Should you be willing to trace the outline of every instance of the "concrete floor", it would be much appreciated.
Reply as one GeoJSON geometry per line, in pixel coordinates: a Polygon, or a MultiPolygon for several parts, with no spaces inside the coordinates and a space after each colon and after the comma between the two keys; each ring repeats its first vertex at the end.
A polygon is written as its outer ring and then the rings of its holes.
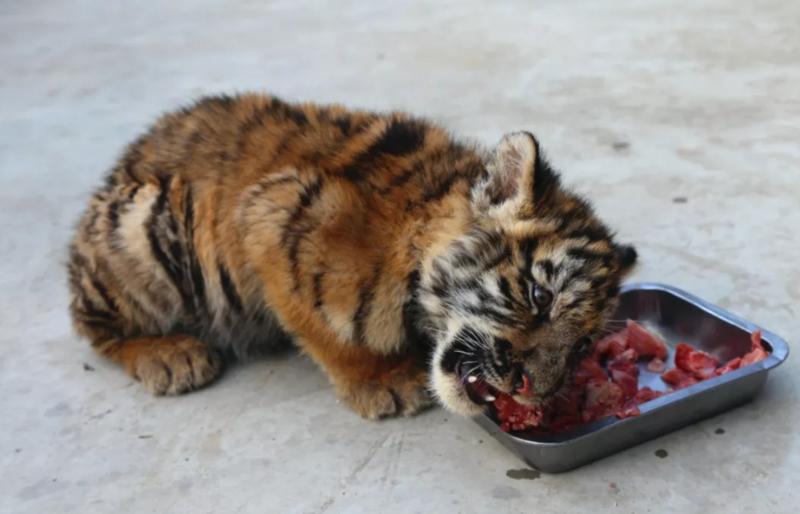
{"type": "Polygon", "coordinates": [[[464,135],[491,143],[507,130],[532,129],[569,182],[591,195],[602,215],[640,249],[641,264],[632,279],[663,281],[682,287],[796,341],[800,330],[800,92],[800,1],[596,1],[492,2],[461,0],[435,3],[359,2],[172,1],[168,2],[27,0],[0,4],[0,323],[0,389],[4,414],[0,419],[0,513],[87,512],[400,512],[795,512],[800,504],[799,390],[797,354],[772,375],[761,397],[751,404],[566,474],[519,480],[506,475],[524,465],[471,422],[436,409],[416,418],[370,424],[338,406],[322,375],[304,357],[288,356],[231,369],[215,387],[182,398],[153,398],[113,366],[95,357],[71,332],[66,311],[65,245],[82,204],[122,147],[161,111],[202,93],[264,88],[291,98],[336,101],[372,108],[401,108],[428,115],[464,135]]]}

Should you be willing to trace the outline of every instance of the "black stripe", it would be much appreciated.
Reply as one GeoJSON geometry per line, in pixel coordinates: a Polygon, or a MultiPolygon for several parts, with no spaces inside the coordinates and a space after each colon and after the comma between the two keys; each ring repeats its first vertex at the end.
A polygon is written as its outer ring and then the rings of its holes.
{"type": "Polygon", "coordinates": [[[81,316],[88,318],[103,320],[110,322],[117,320],[115,314],[110,312],[107,310],[97,307],[85,294],[80,298],[81,302],[80,311],[81,316]]]}
{"type": "Polygon", "coordinates": [[[393,120],[380,136],[374,141],[348,165],[344,169],[344,176],[349,180],[356,182],[362,180],[372,170],[379,159],[384,156],[402,156],[415,151],[422,146],[425,134],[425,128],[422,123],[411,120],[404,121],[398,120],[393,120]]]}
{"type": "Polygon", "coordinates": [[[318,176],[315,181],[305,187],[301,193],[297,204],[288,219],[284,227],[282,238],[282,245],[287,248],[287,253],[292,271],[295,289],[299,288],[299,265],[298,256],[300,243],[304,236],[317,225],[314,223],[306,223],[301,225],[300,221],[315,199],[319,197],[322,190],[322,179],[318,176]]]}
{"type": "Polygon", "coordinates": [[[548,281],[552,280],[554,272],[554,267],[553,262],[549,259],[544,259],[537,262],[537,265],[542,268],[546,276],[548,281]]]}
{"type": "Polygon", "coordinates": [[[115,302],[111,296],[107,288],[99,281],[95,278],[91,278],[91,282],[92,286],[97,292],[100,296],[110,311],[118,312],[118,308],[115,302]]]}
{"type": "Polygon", "coordinates": [[[184,213],[184,226],[187,234],[193,234],[194,230],[194,211],[193,190],[191,186],[187,186],[183,199],[184,213]]]}
{"type": "Polygon", "coordinates": [[[502,295],[507,299],[511,301],[515,301],[513,294],[511,290],[509,281],[505,276],[501,276],[498,280],[498,286],[500,290],[502,295]]]}
{"type": "Polygon", "coordinates": [[[337,117],[331,121],[339,128],[343,135],[348,135],[351,127],[351,123],[349,117],[341,116],[343,117],[337,117]]]}
{"type": "MultiPolygon", "coordinates": [[[[80,323],[88,326],[93,328],[97,330],[102,330],[106,332],[113,333],[115,326],[107,320],[102,320],[90,318],[80,318],[80,323]]],[[[93,347],[106,342],[108,342],[103,339],[99,338],[91,338],[90,343],[93,347]]]]}
{"type": "Polygon", "coordinates": [[[188,291],[183,287],[183,274],[180,265],[169,255],[173,255],[175,250],[181,251],[176,247],[178,243],[171,243],[169,246],[170,250],[169,254],[162,247],[155,227],[153,225],[148,231],[148,239],[150,243],[152,251],[156,259],[165,271],[168,277],[181,297],[184,308],[193,304],[192,298],[188,291]]]}
{"type": "Polygon", "coordinates": [[[422,203],[427,203],[434,202],[446,196],[457,182],[467,177],[467,173],[462,172],[458,172],[452,174],[438,184],[439,185],[431,190],[426,191],[422,198],[422,203]]]}
{"type": "Polygon", "coordinates": [[[383,154],[395,156],[401,156],[415,151],[422,146],[425,136],[425,126],[420,122],[413,120],[393,120],[379,139],[372,144],[368,152],[374,154],[383,154]]]}
{"type": "Polygon", "coordinates": [[[464,173],[453,173],[444,180],[440,182],[437,186],[432,189],[427,189],[421,199],[410,201],[405,206],[405,212],[409,212],[421,206],[424,206],[437,201],[449,194],[455,184],[469,176],[464,173]]]}
{"type": "Polygon", "coordinates": [[[133,200],[141,187],[141,184],[137,183],[131,188],[127,196],[129,202],[133,200]]]}
{"type": "MultiPolygon", "coordinates": [[[[421,350],[426,358],[435,345],[433,339],[425,332],[423,327],[424,317],[424,310],[418,300],[418,294],[420,279],[420,274],[417,269],[411,273],[407,279],[406,298],[402,308],[402,319],[404,331],[404,340],[411,348],[421,350]]],[[[427,358],[425,362],[430,362],[427,358]]]]}
{"type": "Polygon", "coordinates": [[[268,105],[256,107],[250,115],[239,125],[237,139],[237,154],[242,155],[243,154],[248,141],[248,136],[252,130],[258,126],[265,127],[265,119],[270,107],[268,105]]]}
{"type": "Polygon", "coordinates": [[[203,109],[207,110],[210,108],[218,107],[226,111],[228,111],[235,106],[236,98],[225,94],[216,95],[203,97],[197,100],[191,109],[203,109]]]}
{"type": "Polygon", "coordinates": [[[593,291],[601,288],[605,288],[608,285],[609,281],[606,277],[595,277],[590,282],[590,287],[593,291]]]}
{"type": "Polygon", "coordinates": [[[411,180],[410,179],[420,172],[422,168],[422,162],[418,162],[413,168],[407,169],[398,175],[394,176],[391,180],[388,185],[378,190],[378,194],[385,195],[396,189],[401,187],[411,180]]]}
{"type": "Polygon", "coordinates": [[[292,182],[300,183],[300,181],[297,177],[291,176],[282,176],[282,177],[263,179],[257,182],[255,190],[248,192],[247,196],[243,203],[246,209],[252,208],[255,199],[267,192],[270,188],[285,184],[292,182]]]}
{"type": "Polygon", "coordinates": [[[242,301],[230,276],[226,268],[220,263],[218,267],[220,282],[223,292],[230,306],[238,313],[243,312],[243,306],[242,301]]]}
{"type": "MultiPolygon", "coordinates": [[[[499,252],[489,261],[484,265],[484,270],[489,270],[494,268],[511,257],[511,251],[508,245],[503,245],[499,252]]],[[[493,251],[496,247],[492,247],[493,251]]]]}
{"type": "Polygon", "coordinates": [[[291,105],[276,97],[271,97],[270,107],[271,111],[278,117],[291,121],[298,125],[304,125],[308,123],[307,115],[300,109],[291,105]]]}
{"type": "Polygon", "coordinates": [[[490,319],[500,324],[511,326],[516,326],[521,322],[512,316],[500,312],[490,307],[486,306],[477,307],[469,305],[465,306],[461,305],[460,308],[464,309],[467,313],[490,319]]]}
{"type": "Polygon", "coordinates": [[[118,199],[117,199],[109,203],[108,212],[108,217],[109,225],[108,232],[110,237],[114,235],[119,228],[120,223],[119,220],[119,209],[123,203],[118,199]]]}
{"type": "Polygon", "coordinates": [[[515,298],[508,279],[502,275],[498,281],[499,288],[504,300],[504,307],[511,310],[519,307],[524,308],[527,307],[520,302],[515,298]]]}
{"type": "Polygon", "coordinates": [[[322,280],[325,272],[318,272],[314,274],[312,282],[313,286],[314,304],[313,304],[315,309],[321,308],[323,304],[322,295],[322,280]]]}
{"type": "Polygon", "coordinates": [[[478,263],[477,259],[472,255],[465,251],[461,251],[461,252],[454,256],[450,261],[454,268],[476,267],[478,263]]]}
{"type": "Polygon", "coordinates": [[[534,238],[526,238],[519,243],[520,252],[521,252],[523,260],[523,266],[521,272],[527,279],[532,279],[532,266],[534,253],[538,246],[538,240],[534,238]]]}
{"type": "Polygon", "coordinates": [[[577,239],[585,237],[591,242],[595,242],[609,238],[609,233],[603,226],[589,226],[587,227],[583,227],[570,231],[565,235],[565,239],[570,239],[572,238],[577,239]]]}
{"type": "Polygon", "coordinates": [[[599,260],[605,263],[610,263],[614,253],[606,252],[600,252],[594,251],[584,248],[571,248],[567,250],[567,255],[573,258],[580,259],[587,261],[595,261],[599,260]]]}
{"type": "MultiPolygon", "coordinates": [[[[151,209],[151,214],[148,224],[147,236],[153,255],[164,270],[181,297],[184,307],[194,304],[192,297],[183,285],[184,281],[181,265],[182,259],[182,250],[177,242],[173,241],[168,244],[168,251],[163,248],[159,237],[160,233],[159,218],[168,210],[168,190],[171,179],[165,179],[161,181],[161,190],[151,209]]],[[[169,225],[174,225],[175,221],[171,213],[167,213],[169,225]]]]}
{"type": "Polygon", "coordinates": [[[208,312],[206,294],[205,281],[202,268],[199,261],[197,253],[195,249],[194,238],[195,225],[194,218],[194,208],[193,189],[190,184],[186,189],[183,200],[184,214],[184,226],[185,244],[187,248],[188,260],[191,281],[194,294],[195,306],[199,312],[208,312]]]}
{"type": "Polygon", "coordinates": [[[206,300],[204,275],[197,259],[193,254],[190,254],[190,274],[193,287],[195,304],[196,308],[201,312],[207,312],[207,304],[206,300]]]}
{"type": "Polygon", "coordinates": [[[359,292],[359,301],[358,306],[352,318],[353,330],[353,338],[355,342],[365,344],[364,334],[365,324],[371,310],[371,303],[374,297],[375,289],[382,270],[382,264],[379,263],[374,266],[372,276],[365,282],[362,285],[359,292]]]}
{"type": "Polygon", "coordinates": [[[105,185],[104,190],[109,191],[113,190],[118,184],[118,178],[115,171],[113,171],[107,175],[105,179],[105,185]]]}

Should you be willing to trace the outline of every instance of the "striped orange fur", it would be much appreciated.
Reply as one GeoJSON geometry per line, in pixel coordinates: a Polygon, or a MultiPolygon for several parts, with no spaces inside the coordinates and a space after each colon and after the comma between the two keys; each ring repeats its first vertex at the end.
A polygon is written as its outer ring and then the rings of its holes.
{"type": "Polygon", "coordinates": [[[518,365],[527,366],[542,386],[562,380],[569,368],[568,355],[580,339],[597,332],[613,303],[620,276],[633,259],[631,250],[618,246],[585,202],[561,188],[556,175],[541,158],[536,141],[526,132],[507,136],[493,153],[454,139],[440,127],[403,113],[379,114],[311,104],[290,104],[271,96],[248,94],[208,98],[159,119],[147,133],[131,144],[92,199],[73,240],[69,268],[74,326],[101,354],[117,361],[155,394],[177,394],[203,386],[221,374],[224,353],[242,357],[266,347],[294,341],[326,371],[339,396],[359,414],[371,418],[415,412],[431,403],[431,392],[448,408],[468,414],[480,408],[462,392],[451,354],[467,329],[483,334],[473,346],[484,356],[503,351],[510,370],[494,369],[492,383],[504,388],[518,365]],[[534,282],[539,300],[543,290],[552,297],[546,320],[529,298],[534,282]]]}

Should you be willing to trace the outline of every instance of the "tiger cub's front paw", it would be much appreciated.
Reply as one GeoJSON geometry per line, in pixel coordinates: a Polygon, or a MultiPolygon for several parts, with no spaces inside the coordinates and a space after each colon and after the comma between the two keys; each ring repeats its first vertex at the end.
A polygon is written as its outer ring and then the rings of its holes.
{"type": "Polygon", "coordinates": [[[409,416],[433,405],[433,400],[427,388],[427,373],[418,373],[410,376],[403,375],[394,377],[386,384],[369,382],[365,383],[338,384],[337,388],[340,398],[354,411],[365,418],[374,420],[402,415],[409,416]]]}

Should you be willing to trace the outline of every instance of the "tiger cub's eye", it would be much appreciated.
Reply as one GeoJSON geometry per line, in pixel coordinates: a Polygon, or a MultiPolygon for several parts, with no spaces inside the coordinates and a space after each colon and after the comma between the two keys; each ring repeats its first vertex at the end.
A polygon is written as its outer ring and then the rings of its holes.
{"type": "Polygon", "coordinates": [[[532,304],[536,305],[538,309],[542,310],[547,308],[552,301],[553,297],[552,293],[537,283],[534,283],[530,289],[530,300],[532,304]]]}

